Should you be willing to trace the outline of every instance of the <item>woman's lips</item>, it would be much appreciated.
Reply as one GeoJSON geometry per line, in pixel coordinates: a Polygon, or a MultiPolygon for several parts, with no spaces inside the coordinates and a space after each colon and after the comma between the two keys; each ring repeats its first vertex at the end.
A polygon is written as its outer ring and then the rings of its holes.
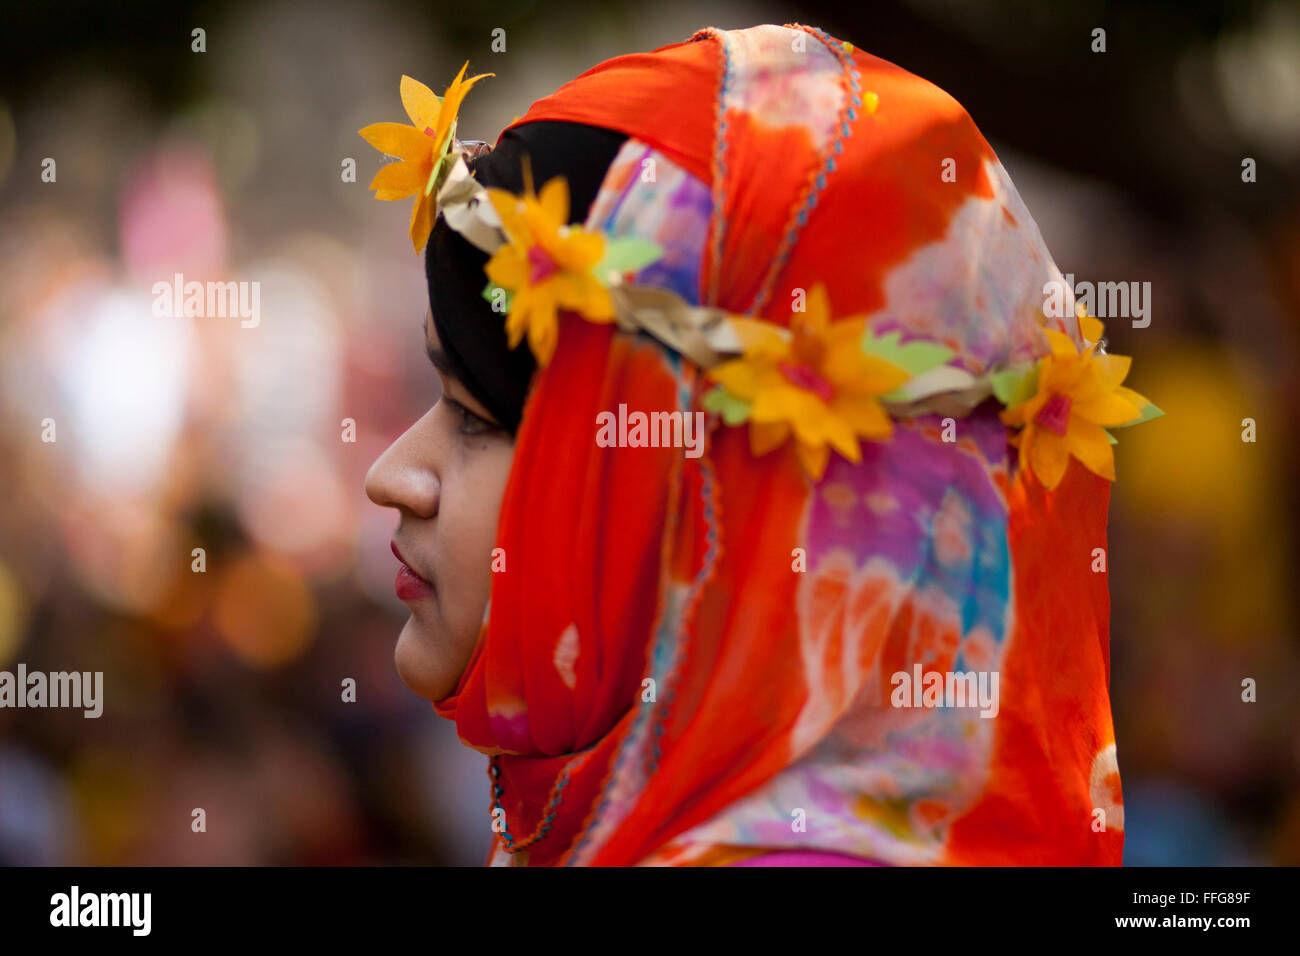
{"type": "Polygon", "coordinates": [[[395,590],[398,598],[405,602],[417,600],[430,596],[434,590],[432,584],[420,576],[406,563],[394,542],[390,542],[392,550],[400,565],[396,575],[395,584],[395,590]]]}

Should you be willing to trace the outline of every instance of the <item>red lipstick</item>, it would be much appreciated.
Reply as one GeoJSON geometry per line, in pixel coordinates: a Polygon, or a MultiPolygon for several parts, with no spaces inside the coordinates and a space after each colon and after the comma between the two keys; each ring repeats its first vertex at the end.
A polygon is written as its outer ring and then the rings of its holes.
{"type": "Polygon", "coordinates": [[[397,597],[404,602],[415,601],[432,595],[434,591],[433,585],[414,571],[405,561],[394,542],[390,542],[392,551],[400,564],[395,581],[395,589],[397,597]]]}

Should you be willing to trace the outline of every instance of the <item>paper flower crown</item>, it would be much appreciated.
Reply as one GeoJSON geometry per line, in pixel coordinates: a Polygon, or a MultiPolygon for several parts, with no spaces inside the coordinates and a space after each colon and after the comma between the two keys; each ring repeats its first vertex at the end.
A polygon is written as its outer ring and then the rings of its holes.
{"type": "Polygon", "coordinates": [[[480,185],[471,174],[465,160],[492,149],[487,143],[456,140],[456,114],[467,91],[489,73],[464,80],[467,62],[441,99],[411,77],[402,76],[401,98],[413,125],[377,122],[358,131],[374,147],[401,160],[384,166],[369,184],[381,201],[415,197],[409,232],[417,254],[423,249],[438,214],[470,243],[490,255],[484,297],[504,315],[509,345],[515,349],[526,336],[540,366],[548,365],[557,345],[562,311],[652,336],[700,366],[715,385],[702,402],[727,425],[749,424],[751,452],[761,456],[793,439],[801,465],[814,480],[822,478],[831,448],[851,462],[861,460],[860,440],[885,441],[892,436],[892,419],[929,412],[962,417],[991,395],[1005,406],[1000,419],[1018,431],[1009,441],[1019,449],[1019,466],[1050,489],[1062,481],[1071,455],[1096,474],[1114,482],[1113,437],[1107,429],[1139,424],[1163,413],[1139,393],[1123,386],[1132,359],[1104,353],[1103,324],[1078,307],[1078,322],[1086,346],[1081,352],[1067,334],[1043,327],[1049,352],[1037,361],[992,369],[979,376],[948,364],[956,353],[944,345],[916,337],[901,342],[899,330],[877,335],[864,317],[834,318],[824,285],[814,284],[805,297],[806,311],[793,313],[788,327],[689,303],[669,290],[630,283],[631,275],[663,256],[655,243],[631,237],[613,238],[568,222],[569,192],[564,177],[551,178],[537,193],[525,160],[523,195],[480,185]]]}

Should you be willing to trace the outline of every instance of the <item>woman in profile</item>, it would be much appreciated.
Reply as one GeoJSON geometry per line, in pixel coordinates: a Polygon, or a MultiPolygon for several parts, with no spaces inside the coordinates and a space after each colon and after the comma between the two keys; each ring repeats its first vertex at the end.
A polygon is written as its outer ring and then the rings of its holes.
{"type": "Polygon", "coordinates": [[[463,70],[442,99],[406,78],[401,92],[413,125],[375,124],[362,135],[403,162],[385,167],[372,185],[381,199],[415,198],[411,237],[425,257],[430,303],[424,334],[443,397],[374,463],[366,483],[373,502],[397,510],[398,593],[412,611],[395,650],[401,678],[455,725],[463,743],[491,756],[482,824],[494,830],[492,865],[1120,864],[1123,812],[1108,695],[1108,588],[1104,560],[1113,427],[1152,417],[1154,406],[1122,385],[1129,360],[1103,352],[1100,322],[1081,314],[1005,170],[960,104],[931,84],[812,28],[767,26],[740,31],[702,30],[686,42],[602,63],[537,102],[489,148],[456,141],[452,121],[468,86],[463,70]]]}

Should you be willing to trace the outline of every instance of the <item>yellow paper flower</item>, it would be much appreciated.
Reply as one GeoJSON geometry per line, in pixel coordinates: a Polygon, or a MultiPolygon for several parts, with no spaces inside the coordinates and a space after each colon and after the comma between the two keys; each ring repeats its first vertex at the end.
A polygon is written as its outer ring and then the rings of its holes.
{"type": "Polygon", "coordinates": [[[568,223],[569,193],[564,177],[552,178],[535,196],[529,172],[525,167],[525,191],[522,197],[493,187],[486,190],[508,239],[493,255],[485,269],[491,282],[511,293],[505,328],[511,349],[517,346],[526,332],[531,349],[542,367],[549,363],[558,341],[558,309],[573,310],[592,322],[611,322],[615,315],[609,291],[592,272],[605,255],[605,236],[568,223]]]}
{"type": "Polygon", "coordinates": [[[851,462],[861,461],[860,438],[883,440],[892,436],[892,423],[877,398],[908,381],[910,373],[892,363],[863,352],[861,344],[866,323],[862,318],[831,322],[829,301],[824,286],[819,283],[808,292],[806,312],[792,314],[790,337],[768,322],[736,318],[732,323],[742,343],[742,357],[719,364],[707,373],[728,393],[710,406],[722,410],[729,424],[748,419],[751,451],[759,456],[783,444],[793,431],[799,461],[814,481],[823,475],[831,447],[851,462]]]}
{"type": "Polygon", "coordinates": [[[1081,311],[1078,319],[1083,336],[1090,344],[1081,353],[1070,337],[1053,329],[1044,329],[1052,352],[1038,362],[1036,390],[1028,399],[1009,406],[1000,415],[1006,425],[1024,427],[1010,442],[1018,446],[1020,468],[1030,468],[1045,488],[1053,489],[1062,481],[1072,455],[1096,475],[1115,481],[1112,439],[1104,428],[1132,423],[1143,417],[1145,408],[1154,408],[1144,396],[1121,385],[1131,366],[1131,357],[1098,353],[1097,347],[1103,333],[1103,323],[1081,311]]]}
{"type": "Polygon", "coordinates": [[[417,255],[422,250],[432,230],[436,214],[436,181],[453,144],[457,112],[468,90],[481,79],[495,74],[483,74],[464,80],[467,61],[441,99],[431,89],[406,75],[401,77],[400,92],[402,101],[412,125],[389,122],[370,124],[358,133],[377,149],[400,160],[385,166],[376,174],[369,186],[380,200],[400,200],[414,195],[416,199],[410,222],[410,236],[417,255]]]}

